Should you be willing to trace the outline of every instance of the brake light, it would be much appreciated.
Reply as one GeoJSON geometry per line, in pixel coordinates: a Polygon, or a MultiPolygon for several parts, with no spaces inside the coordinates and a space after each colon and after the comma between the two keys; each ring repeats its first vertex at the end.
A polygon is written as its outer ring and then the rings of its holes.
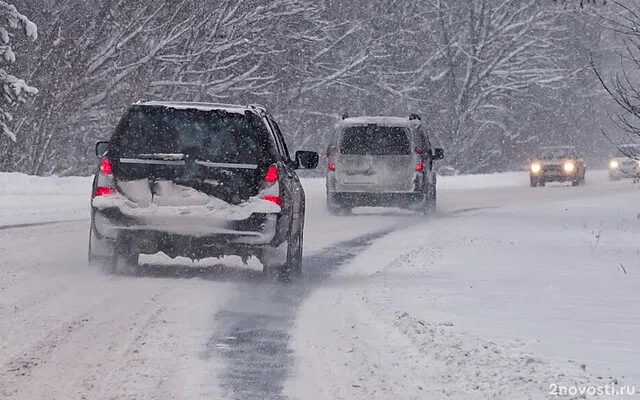
{"type": "Polygon", "coordinates": [[[93,192],[93,196],[96,197],[102,196],[115,193],[115,191],[113,188],[105,187],[96,187],[93,192]]]}
{"type": "Polygon", "coordinates": [[[262,199],[273,203],[279,206],[282,206],[282,200],[279,196],[275,196],[265,195],[267,196],[263,196],[262,199]]]}
{"type": "Polygon", "coordinates": [[[422,171],[424,170],[424,166],[423,163],[417,163],[415,167],[415,171],[418,172],[422,171]]]}
{"type": "Polygon", "coordinates": [[[278,179],[278,173],[277,169],[275,165],[271,165],[267,170],[265,177],[265,181],[268,183],[273,183],[277,181],[278,179]]]}
{"type": "Polygon", "coordinates": [[[109,160],[105,158],[100,165],[100,170],[103,174],[110,175],[112,174],[112,169],[109,160]]]}
{"type": "Polygon", "coordinates": [[[334,163],[330,162],[329,161],[328,166],[329,171],[335,171],[336,167],[334,163]]]}

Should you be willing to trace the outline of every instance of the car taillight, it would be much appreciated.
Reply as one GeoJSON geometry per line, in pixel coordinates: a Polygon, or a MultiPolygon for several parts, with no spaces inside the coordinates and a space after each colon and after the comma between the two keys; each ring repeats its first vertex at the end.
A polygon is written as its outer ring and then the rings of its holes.
{"type": "Polygon", "coordinates": [[[417,163],[415,167],[415,171],[418,172],[422,171],[424,170],[424,166],[423,163],[417,163]]]}
{"type": "Polygon", "coordinates": [[[260,197],[264,200],[271,202],[279,206],[282,206],[282,199],[279,195],[280,193],[278,181],[278,172],[277,167],[274,163],[273,165],[269,166],[266,172],[264,180],[266,184],[262,191],[260,197]]]}
{"type": "Polygon", "coordinates": [[[102,196],[115,193],[115,191],[113,188],[107,187],[96,187],[93,192],[93,196],[96,197],[102,196]]]}
{"type": "Polygon", "coordinates": [[[328,170],[331,171],[335,171],[336,167],[334,163],[330,162],[328,164],[328,170]]]}
{"type": "Polygon", "coordinates": [[[108,159],[104,159],[100,165],[100,171],[105,174],[107,175],[111,175],[112,173],[112,169],[110,163],[108,159]]]}
{"type": "Polygon", "coordinates": [[[268,167],[265,177],[265,181],[268,183],[273,183],[277,181],[278,179],[278,172],[276,167],[275,164],[268,167]]]}
{"type": "Polygon", "coordinates": [[[266,195],[262,197],[262,199],[273,203],[279,206],[282,206],[282,199],[278,196],[274,196],[266,195]]]}

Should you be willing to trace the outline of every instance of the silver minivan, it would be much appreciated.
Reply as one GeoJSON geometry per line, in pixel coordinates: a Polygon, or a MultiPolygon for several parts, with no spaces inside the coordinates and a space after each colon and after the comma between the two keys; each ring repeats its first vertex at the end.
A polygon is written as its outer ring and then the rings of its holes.
{"type": "Polygon", "coordinates": [[[334,130],[327,151],[327,175],[326,179],[327,207],[334,214],[349,212],[352,208],[366,206],[399,207],[430,213],[436,209],[436,175],[433,162],[444,157],[442,148],[433,148],[429,136],[426,132],[419,116],[414,113],[407,118],[378,116],[356,117],[350,118],[345,114],[334,130]]]}

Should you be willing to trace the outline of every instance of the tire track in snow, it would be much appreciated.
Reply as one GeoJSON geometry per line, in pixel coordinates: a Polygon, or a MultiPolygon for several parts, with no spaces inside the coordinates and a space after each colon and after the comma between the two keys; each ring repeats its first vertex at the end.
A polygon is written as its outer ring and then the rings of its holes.
{"type": "Polygon", "coordinates": [[[0,394],[7,397],[14,396],[26,399],[47,397],[53,399],[69,399],[80,393],[87,398],[96,398],[104,388],[105,379],[110,379],[133,355],[132,348],[137,345],[150,325],[164,312],[165,308],[160,300],[170,289],[166,287],[161,287],[148,294],[141,303],[129,304],[132,297],[125,295],[120,290],[105,297],[72,320],[59,325],[53,329],[48,329],[46,338],[33,344],[3,365],[0,374],[0,394]],[[119,305],[124,318],[116,320],[105,311],[107,304],[119,305]],[[65,380],[61,382],[54,379],[62,372],[65,376],[65,380]],[[29,383],[34,381],[41,383],[35,386],[29,383]]]}
{"type": "Polygon", "coordinates": [[[290,332],[294,325],[299,307],[312,291],[325,280],[330,277],[332,271],[352,259],[371,244],[373,240],[383,237],[393,230],[385,230],[362,236],[330,247],[322,251],[303,258],[303,277],[290,284],[266,282],[259,284],[240,284],[235,295],[215,316],[216,324],[219,328],[209,341],[203,355],[205,359],[217,358],[223,362],[224,368],[218,378],[226,397],[238,399],[282,399],[283,386],[293,365],[293,355],[289,345],[290,332]]]}
{"type": "Polygon", "coordinates": [[[87,217],[80,219],[70,219],[50,221],[39,222],[29,223],[11,224],[7,225],[0,225],[0,231],[20,228],[24,228],[37,227],[51,225],[66,223],[75,222],[79,222],[88,221],[87,217]]]}

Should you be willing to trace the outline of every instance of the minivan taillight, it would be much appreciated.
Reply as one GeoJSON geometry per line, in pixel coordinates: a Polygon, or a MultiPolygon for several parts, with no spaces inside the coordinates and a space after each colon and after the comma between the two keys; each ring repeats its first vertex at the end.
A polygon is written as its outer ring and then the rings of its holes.
{"type": "Polygon", "coordinates": [[[336,167],[334,163],[330,162],[328,164],[328,170],[331,171],[335,171],[336,167]]]}
{"type": "Polygon", "coordinates": [[[415,167],[415,171],[418,172],[420,172],[424,170],[424,166],[423,163],[417,163],[415,167]]]}
{"type": "Polygon", "coordinates": [[[111,175],[112,173],[112,169],[109,160],[105,158],[100,165],[100,171],[103,173],[107,175],[111,175]]]}

